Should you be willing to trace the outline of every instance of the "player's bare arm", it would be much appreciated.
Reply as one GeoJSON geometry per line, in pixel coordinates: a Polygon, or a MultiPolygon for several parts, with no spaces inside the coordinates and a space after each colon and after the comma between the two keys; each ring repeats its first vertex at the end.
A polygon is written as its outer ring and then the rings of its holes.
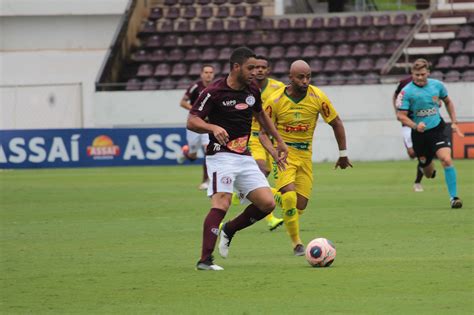
{"type": "Polygon", "coordinates": [[[451,121],[451,127],[453,131],[457,133],[460,137],[464,137],[464,135],[457,125],[457,119],[454,105],[453,101],[448,96],[441,100],[445,103],[446,107],[446,109],[450,117],[451,121]]]}
{"type": "Polygon", "coordinates": [[[190,130],[199,133],[212,133],[221,145],[225,145],[229,140],[229,135],[225,129],[217,125],[208,123],[201,118],[193,114],[189,114],[186,127],[190,130]]]}
{"type": "Polygon", "coordinates": [[[281,163],[286,164],[286,161],[288,153],[288,149],[286,143],[282,139],[275,126],[272,121],[265,112],[266,111],[262,111],[254,114],[260,124],[262,128],[265,132],[273,137],[277,143],[277,149],[278,158],[274,160],[279,162],[276,164],[281,163]]]}
{"type": "Polygon", "coordinates": [[[339,147],[340,155],[336,163],[335,168],[339,167],[342,169],[349,167],[353,167],[349,160],[346,152],[347,148],[346,141],[345,131],[343,123],[339,116],[336,116],[329,124],[333,129],[334,134],[339,147]]]}
{"type": "Polygon", "coordinates": [[[408,117],[408,111],[406,110],[398,110],[397,114],[397,118],[400,122],[409,127],[421,133],[424,132],[426,126],[425,123],[421,122],[417,124],[412,120],[408,117]]]}
{"type": "Polygon", "coordinates": [[[189,97],[186,95],[184,95],[181,100],[180,102],[180,106],[185,109],[189,111],[190,109],[191,111],[192,105],[189,100],[189,97]]]}

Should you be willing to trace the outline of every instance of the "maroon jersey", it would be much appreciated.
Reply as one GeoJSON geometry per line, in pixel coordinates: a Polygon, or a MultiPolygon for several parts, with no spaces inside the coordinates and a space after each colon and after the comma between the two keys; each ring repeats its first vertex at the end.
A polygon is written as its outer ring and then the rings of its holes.
{"type": "Polygon", "coordinates": [[[408,77],[399,81],[399,83],[396,89],[394,95],[396,99],[398,97],[398,95],[405,86],[412,81],[412,76],[408,77]]]}
{"type": "MultiPolygon", "coordinates": [[[[405,86],[411,82],[412,82],[412,77],[410,76],[411,77],[407,77],[399,81],[399,83],[394,93],[395,100],[398,96],[398,95],[402,90],[405,86]]],[[[410,112],[409,111],[408,116],[411,120],[412,118],[412,113],[410,112]]],[[[402,122],[402,126],[407,126],[403,124],[402,122]]]]}
{"type": "Polygon", "coordinates": [[[250,155],[247,145],[249,138],[253,112],[261,112],[262,108],[262,103],[259,89],[254,83],[242,90],[235,90],[229,87],[226,82],[227,78],[223,78],[216,81],[210,85],[202,92],[194,103],[190,113],[203,119],[208,118],[209,123],[217,125],[225,129],[229,135],[229,142],[224,146],[219,144],[213,134],[209,134],[210,142],[207,148],[206,155],[212,155],[218,152],[228,152],[245,155],[250,155]]]}
{"type": "Polygon", "coordinates": [[[186,90],[185,94],[189,99],[190,103],[193,104],[196,100],[201,92],[205,89],[205,87],[202,81],[198,81],[194,83],[186,90]]]}

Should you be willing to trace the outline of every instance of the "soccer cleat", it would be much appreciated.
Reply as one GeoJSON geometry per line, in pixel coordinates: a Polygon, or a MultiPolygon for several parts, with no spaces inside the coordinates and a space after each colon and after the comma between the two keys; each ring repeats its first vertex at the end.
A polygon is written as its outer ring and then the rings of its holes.
{"type": "Polygon", "coordinates": [[[297,244],[299,245],[296,245],[294,249],[293,249],[295,257],[296,256],[304,256],[305,254],[305,249],[303,245],[301,244],[297,244]]]}
{"type": "Polygon", "coordinates": [[[241,199],[239,197],[239,193],[234,192],[232,195],[231,204],[234,205],[240,205],[241,201],[241,199]]]}
{"type": "Polygon", "coordinates": [[[196,265],[196,270],[209,270],[216,271],[225,270],[222,267],[215,264],[214,264],[213,260],[213,256],[211,255],[204,261],[198,261],[196,265]]]}
{"type": "Polygon", "coordinates": [[[185,162],[186,158],[183,154],[177,154],[177,156],[176,160],[178,164],[183,164],[185,162]]]}
{"type": "Polygon", "coordinates": [[[455,209],[462,208],[463,204],[461,199],[457,197],[455,197],[451,199],[451,208],[455,209]]]}
{"type": "Polygon", "coordinates": [[[422,192],[424,191],[423,186],[419,183],[414,183],[413,188],[414,192],[422,192]]]}
{"type": "Polygon", "coordinates": [[[272,231],[276,229],[283,224],[284,220],[280,218],[274,218],[274,220],[272,220],[272,222],[268,224],[269,230],[272,231]]]}
{"type": "Polygon", "coordinates": [[[226,224],[222,224],[224,225],[220,225],[219,238],[219,242],[218,247],[219,253],[222,258],[227,258],[230,245],[233,236],[229,236],[225,231],[226,227],[226,224]]]}
{"type": "Polygon", "coordinates": [[[205,181],[201,183],[198,187],[199,190],[207,190],[209,186],[209,182],[207,181],[205,181]]]}

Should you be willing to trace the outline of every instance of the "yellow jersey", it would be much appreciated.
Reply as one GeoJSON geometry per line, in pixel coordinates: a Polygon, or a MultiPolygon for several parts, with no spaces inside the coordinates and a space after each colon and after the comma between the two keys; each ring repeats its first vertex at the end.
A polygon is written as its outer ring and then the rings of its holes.
{"type": "Polygon", "coordinates": [[[276,125],[279,133],[284,141],[289,146],[297,149],[311,152],[313,136],[320,113],[326,123],[329,123],[338,116],[338,114],[328,98],[317,86],[310,85],[305,96],[301,100],[296,100],[287,95],[285,86],[274,92],[264,103],[264,109],[276,125]]]}
{"type": "MultiPolygon", "coordinates": [[[[285,84],[277,80],[270,78],[267,79],[267,84],[262,88],[261,93],[262,105],[268,97],[274,92],[280,88],[285,86],[285,84]]],[[[258,137],[258,133],[260,130],[260,125],[255,117],[253,117],[251,128],[252,135],[255,131],[256,132],[258,137]]]]}

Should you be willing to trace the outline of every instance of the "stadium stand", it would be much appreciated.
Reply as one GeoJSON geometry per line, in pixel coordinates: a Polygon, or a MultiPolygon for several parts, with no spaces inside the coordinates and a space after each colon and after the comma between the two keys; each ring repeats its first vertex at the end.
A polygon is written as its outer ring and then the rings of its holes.
{"type": "Polygon", "coordinates": [[[251,47],[258,54],[269,56],[272,63],[274,76],[286,79],[289,63],[296,58],[306,59],[312,68],[314,82],[319,85],[334,84],[375,84],[383,82],[396,82],[400,77],[405,76],[410,62],[422,56],[433,63],[433,72],[437,77],[448,81],[471,80],[474,67],[474,15],[473,11],[431,10],[391,13],[329,14],[322,16],[295,15],[273,16],[267,8],[271,0],[211,0],[155,0],[137,29],[133,43],[124,55],[120,72],[116,77],[116,82],[123,82],[125,90],[136,90],[140,85],[145,89],[181,88],[198,77],[203,63],[212,63],[216,68],[216,74],[224,75],[228,69],[227,60],[233,48],[243,45],[251,47]]]}

